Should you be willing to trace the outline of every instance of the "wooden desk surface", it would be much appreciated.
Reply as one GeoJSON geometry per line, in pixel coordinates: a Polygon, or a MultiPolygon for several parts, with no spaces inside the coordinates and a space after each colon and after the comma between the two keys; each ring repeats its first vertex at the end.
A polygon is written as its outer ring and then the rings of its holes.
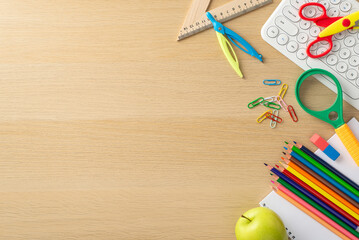
{"type": "MultiPolygon", "coordinates": [[[[295,140],[309,144],[309,138],[314,132],[329,138],[334,132],[331,127],[303,112],[296,103],[293,90],[295,81],[302,70],[263,41],[260,36],[260,29],[277,5],[279,1],[225,24],[238,32],[265,56],[265,65],[237,50],[245,79],[239,79],[224,58],[213,31],[207,31],[180,42],[174,41],[191,1],[96,0],[12,1],[0,1],[0,79],[1,83],[0,100],[1,119],[0,142],[0,212],[0,239],[13,240],[114,239],[234,239],[234,228],[236,220],[244,211],[253,207],[269,192],[267,171],[263,166],[263,162],[275,163],[281,155],[284,140],[295,140]],[[278,87],[263,87],[261,81],[266,78],[278,78],[289,84],[289,91],[285,99],[295,107],[300,121],[296,124],[282,111],[285,123],[274,129],[269,128],[268,123],[258,124],[254,120],[265,108],[247,109],[247,103],[256,97],[278,94],[278,87]]],[[[345,120],[359,116],[359,112],[345,103],[345,120]]]]}

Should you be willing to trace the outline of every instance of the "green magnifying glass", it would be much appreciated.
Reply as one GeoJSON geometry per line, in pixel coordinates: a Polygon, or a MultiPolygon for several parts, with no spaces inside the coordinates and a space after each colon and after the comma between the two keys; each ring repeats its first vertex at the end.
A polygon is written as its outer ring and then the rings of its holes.
{"type": "Polygon", "coordinates": [[[350,129],[344,121],[343,116],[343,97],[342,88],[339,82],[335,76],[331,73],[325,70],[321,69],[311,69],[304,72],[298,79],[296,83],[295,92],[296,98],[299,104],[306,112],[315,117],[332,125],[335,129],[335,131],[348,151],[349,153],[359,167],[359,143],[358,141],[350,129]],[[302,102],[300,98],[300,88],[302,84],[306,79],[315,74],[325,75],[332,79],[335,84],[337,88],[337,96],[334,104],[327,109],[322,111],[315,111],[306,107],[302,102]],[[336,117],[330,117],[334,115],[336,117]]]}

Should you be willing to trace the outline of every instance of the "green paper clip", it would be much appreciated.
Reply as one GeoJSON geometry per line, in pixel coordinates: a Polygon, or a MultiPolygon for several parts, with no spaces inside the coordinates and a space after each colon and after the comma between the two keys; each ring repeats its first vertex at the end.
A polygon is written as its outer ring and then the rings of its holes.
{"type": "Polygon", "coordinates": [[[264,98],[262,97],[260,97],[255,100],[251,102],[247,105],[249,109],[251,109],[260,104],[264,101],[264,98]]]}
{"type": "Polygon", "coordinates": [[[281,108],[281,106],[280,105],[273,102],[271,102],[265,101],[264,103],[263,101],[263,106],[273,109],[280,110],[281,108]]]}

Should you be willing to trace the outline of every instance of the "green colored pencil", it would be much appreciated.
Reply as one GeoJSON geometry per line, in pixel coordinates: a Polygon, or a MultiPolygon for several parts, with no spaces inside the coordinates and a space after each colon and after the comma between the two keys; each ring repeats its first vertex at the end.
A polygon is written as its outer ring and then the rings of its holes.
{"type": "Polygon", "coordinates": [[[280,178],[276,181],[281,184],[289,190],[305,201],[313,207],[334,221],[341,226],[354,235],[359,238],[359,233],[354,230],[338,218],[322,207],[306,196],[293,187],[283,179],[280,178]]]}
{"type": "Polygon", "coordinates": [[[335,174],[331,171],[321,164],[305,153],[297,147],[290,144],[288,146],[296,153],[308,161],[313,165],[340,184],[354,194],[359,197],[359,191],[357,190],[349,184],[335,174]]]}

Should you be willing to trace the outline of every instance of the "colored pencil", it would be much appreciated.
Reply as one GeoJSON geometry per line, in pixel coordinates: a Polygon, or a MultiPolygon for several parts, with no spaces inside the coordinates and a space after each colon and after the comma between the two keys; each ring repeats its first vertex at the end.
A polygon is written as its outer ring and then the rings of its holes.
{"type": "Polygon", "coordinates": [[[359,219],[359,214],[357,214],[358,209],[357,209],[349,203],[344,199],[338,199],[338,198],[337,194],[329,189],[330,193],[316,184],[312,181],[290,166],[285,164],[281,162],[281,163],[285,169],[300,179],[315,190],[332,202],[345,211],[349,214],[357,219],[359,219]],[[346,205],[350,205],[352,206],[350,207],[346,205]],[[357,211],[352,210],[351,207],[355,210],[357,211]],[[344,202],[342,204],[341,200],[344,202]],[[332,195],[330,194],[333,193],[332,195]]]}
{"type": "Polygon", "coordinates": [[[359,226],[359,220],[354,217],[332,202],[317,191],[307,184],[293,174],[287,170],[277,165],[278,167],[277,171],[279,171],[292,180],[296,183],[301,187],[306,190],[314,196],[330,207],[335,211],[344,217],[349,220],[357,226],[359,226]]]}
{"type": "Polygon", "coordinates": [[[359,197],[357,196],[349,190],[332,178],[323,172],[315,166],[302,157],[294,151],[288,150],[287,152],[305,165],[312,170],[329,182],[332,184],[344,193],[346,194],[357,202],[359,203],[359,197]]]}
{"type": "Polygon", "coordinates": [[[299,209],[327,228],[335,234],[342,239],[344,239],[357,240],[357,239],[354,235],[347,231],[342,227],[326,216],[306,202],[298,197],[283,186],[279,185],[278,187],[273,187],[273,190],[279,195],[291,203],[299,209]]]}
{"type": "Polygon", "coordinates": [[[281,182],[285,182],[289,184],[297,190],[316,203],[336,217],[345,223],[353,229],[355,230],[359,227],[358,226],[333,209],[326,204],[308,191],[292,180],[283,174],[278,170],[268,165],[271,172],[272,172],[280,178],[276,181],[278,182],[282,184],[284,184],[281,182]]]}
{"type": "MultiPolygon", "coordinates": [[[[317,174],[298,160],[294,158],[294,157],[283,152],[283,153],[286,157],[287,158],[282,158],[286,163],[291,165],[294,169],[315,183],[319,186],[320,186],[324,189],[331,190],[331,192],[335,192],[338,197],[344,199],[348,202],[353,206],[355,206],[356,209],[351,208],[352,210],[359,209],[359,203],[358,203],[351,198],[333,185],[317,174]]],[[[351,205],[347,205],[348,207],[351,205]]],[[[359,212],[356,211],[358,213],[359,215],[359,212]]],[[[345,203],[344,200],[343,203],[345,203]]]]}
{"type": "Polygon", "coordinates": [[[339,177],[341,178],[357,190],[359,191],[359,186],[354,182],[342,173],[333,167],[317,155],[303,145],[299,144],[297,144],[294,140],[295,145],[301,150],[315,160],[324,166],[335,174],[339,177]]]}
{"type": "Polygon", "coordinates": [[[294,152],[296,153],[309,162],[320,170],[328,176],[333,179],[344,187],[350,191],[358,197],[359,197],[359,191],[357,190],[345,181],[339,177],[327,168],[312,158],[297,147],[295,145],[289,144],[288,143],[289,148],[294,152]]]}
{"type": "Polygon", "coordinates": [[[288,183],[282,179],[279,179],[278,183],[279,183],[292,192],[300,198],[325,215],[344,228],[352,234],[359,238],[359,233],[354,230],[349,226],[335,216],[315,202],[309,198],[293,187],[288,183]]]}

